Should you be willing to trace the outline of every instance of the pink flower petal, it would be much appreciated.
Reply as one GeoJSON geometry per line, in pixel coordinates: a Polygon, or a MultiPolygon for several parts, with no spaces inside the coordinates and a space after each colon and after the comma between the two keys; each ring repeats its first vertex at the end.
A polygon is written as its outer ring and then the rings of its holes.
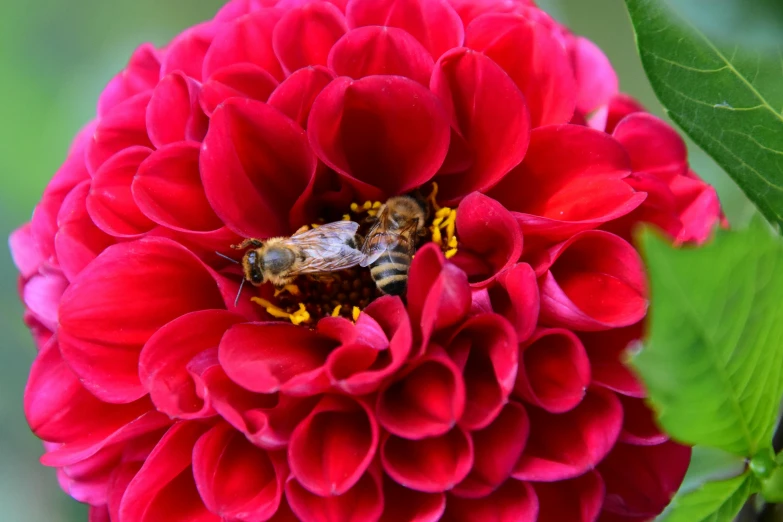
{"type": "Polygon", "coordinates": [[[436,522],[441,519],[446,503],[445,495],[441,493],[423,493],[403,486],[385,476],[383,493],[384,509],[380,522],[436,522]]]}
{"type": "Polygon", "coordinates": [[[384,470],[394,481],[407,488],[427,493],[437,493],[449,490],[467,476],[473,464],[473,446],[470,436],[460,428],[456,427],[447,433],[440,436],[418,440],[409,440],[390,435],[382,442],[380,454],[384,470]]]}
{"type": "Polygon", "coordinates": [[[538,317],[540,302],[537,283],[535,274],[530,265],[523,263],[518,263],[498,276],[499,285],[490,286],[488,296],[491,302],[491,310],[504,316],[514,325],[517,337],[520,342],[527,340],[535,329],[538,317]]]}
{"type": "Polygon", "coordinates": [[[283,455],[271,455],[266,451],[254,446],[239,432],[226,423],[222,423],[215,426],[199,438],[193,449],[193,473],[196,486],[202,499],[209,510],[225,519],[245,521],[266,520],[274,514],[280,504],[286,472],[283,455]]]}
{"type": "Polygon", "coordinates": [[[159,81],[161,65],[160,53],[149,43],[140,45],[133,53],[126,68],[112,79],[104,89],[99,98],[97,106],[97,112],[99,119],[103,120],[112,109],[126,100],[140,93],[151,91],[159,81]]]}
{"type": "Polygon", "coordinates": [[[322,91],[313,104],[307,125],[311,145],[320,159],[347,179],[359,193],[360,197],[374,199],[404,193],[425,183],[436,173],[445,158],[449,141],[449,130],[447,117],[436,96],[420,84],[406,78],[394,76],[371,76],[354,81],[348,78],[338,78],[322,91]]]}
{"type": "Polygon", "coordinates": [[[344,17],[338,8],[327,2],[313,2],[291,9],[285,13],[275,27],[273,34],[273,46],[275,53],[283,67],[284,72],[288,75],[297,70],[309,66],[326,65],[329,52],[336,41],[345,34],[348,28],[344,17]]]}
{"type": "Polygon", "coordinates": [[[286,496],[291,508],[299,520],[305,520],[315,522],[374,522],[379,520],[384,509],[384,504],[380,481],[378,474],[368,472],[363,475],[352,488],[340,495],[318,496],[309,491],[296,481],[293,475],[286,484],[286,496]]]}
{"type": "Polygon", "coordinates": [[[512,480],[508,480],[499,488],[485,497],[472,499],[448,496],[446,513],[442,521],[447,522],[466,522],[490,520],[500,522],[537,522],[538,504],[535,492],[529,483],[512,480]]]}
{"type": "Polygon", "coordinates": [[[307,418],[301,422],[292,435],[288,450],[288,458],[292,474],[301,486],[310,492],[322,496],[335,496],[344,494],[357,484],[374,458],[378,445],[379,431],[372,412],[363,404],[348,397],[325,396],[307,418]]]}
{"type": "Polygon", "coordinates": [[[531,339],[520,347],[520,366],[514,390],[516,396],[551,413],[563,413],[576,407],[583,398],[590,382],[590,363],[582,344],[576,335],[566,329],[542,329],[535,333],[531,339]]]}
{"type": "Polygon", "coordinates": [[[114,107],[100,119],[87,146],[86,153],[86,161],[89,172],[94,176],[102,165],[114,155],[135,146],[146,147],[152,146],[146,127],[146,111],[152,95],[152,91],[146,91],[131,97],[114,107]]]}
{"type": "Polygon", "coordinates": [[[299,69],[288,77],[273,91],[268,100],[268,104],[281,112],[299,124],[302,128],[306,128],[311,108],[317,96],[335,77],[334,72],[324,67],[317,66],[299,69]]]}
{"type": "Polygon", "coordinates": [[[539,515],[538,522],[595,522],[599,515],[604,499],[604,484],[600,474],[594,471],[590,471],[582,476],[569,480],[548,483],[544,482],[535,483],[534,487],[539,501],[539,515]]]}
{"type": "Polygon", "coordinates": [[[619,441],[634,445],[658,445],[668,440],[668,436],[659,429],[656,423],[655,413],[650,408],[643,399],[618,395],[623,407],[624,415],[623,429],[619,437],[619,441]]]}
{"type": "Polygon", "coordinates": [[[278,81],[268,72],[259,66],[251,63],[236,63],[221,68],[214,72],[208,81],[204,83],[200,93],[200,103],[205,113],[211,117],[216,109],[229,98],[236,97],[241,97],[263,102],[267,101],[271,93],[278,86],[278,81]]]}
{"type": "Polygon", "coordinates": [[[204,141],[200,157],[200,168],[206,196],[218,216],[233,230],[243,236],[263,238],[292,232],[287,216],[292,205],[313,176],[317,162],[311,151],[305,133],[298,125],[276,110],[263,103],[245,99],[233,98],[225,102],[212,116],[209,131],[204,141]]]}
{"type": "Polygon", "coordinates": [[[400,29],[384,26],[369,26],[352,30],[339,39],[329,53],[328,62],[329,68],[339,76],[346,76],[357,79],[373,75],[394,75],[407,77],[423,85],[428,86],[433,67],[433,60],[427,50],[410,34],[400,29]]]}
{"type": "Polygon", "coordinates": [[[528,408],[531,430],[526,448],[513,473],[513,477],[519,480],[550,482],[559,481],[579,476],[597,465],[610,451],[618,438],[622,425],[622,408],[619,401],[613,393],[603,389],[591,389],[580,404],[574,409],[566,413],[554,415],[535,408],[528,408]]]}
{"type": "Polygon", "coordinates": [[[175,72],[161,79],[154,91],[147,107],[146,116],[146,125],[150,140],[156,148],[172,143],[185,140],[196,141],[201,141],[206,133],[208,121],[199,104],[199,94],[201,85],[181,72],[175,72]]]}
{"type": "Polygon", "coordinates": [[[185,75],[200,82],[204,58],[220,24],[206,22],[187,29],[168,44],[161,65],[160,77],[164,77],[176,71],[180,71],[185,75]]]}
{"type": "Polygon", "coordinates": [[[648,113],[637,112],[626,116],[618,124],[611,135],[626,149],[631,160],[631,165],[634,172],[642,172],[668,181],[678,174],[685,174],[687,170],[687,152],[685,143],[673,128],[660,119],[648,113]]]}
{"type": "Polygon", "coordinates": [[[11,232],[9,239],[9,246],[14,264],[22,277],[26,279],[30,277],[37,272],[44,259],[38,246],[35,241],[31,223],[28,223],[11,232]]]}
{"type": "Polygon", "coordinates": [[[619,92],[619,81],[610,61],[596,44],[583,37],[576,37],[571,39],[570,51],[571,59],[578,88],[576,108],[584,114],[589,114],[602,106],[608,105],[610,101],[619,92]]]}
{"type": "Polygon", "coordinates": [[[23,296],[24,303],[35,318],[49,330],[56,331],[58,322],[58,309],[61,298],[69,283],[65,277],[58,273],[47,273],[34,276],[24,285],[23,296]]]}
{"type": "Polygon", "coordinates": [[[192,254],[176,243],[157,237],[111,246],[83,270],[66,291],[61,301],[59,313],[60,327],[58,332],[63,356],[87,389],[104,401],[120,403],[131,402],[146,394],[138,375],[139,353],[144,343],[165,323],[190,311],[224,307],[224,299],[214,275],[192,254]]]}
{"type": "Polygon", "coordinates": [[[460,173],[437,177],[440,187],[439,196],[446,201],[477,191],[485,191],[501,180],[509,171],[520,163],[525,155],[530,137],[530,119],[523,95],[508,75],[488,57],[466,48],[457,48],[446,53],[438,60],[429,86],[440,98],[451,115],[452,125],[466,141],[462,145],[470,151],[472,158],[471,167],[460,173]]]}
{"type": "Polygon", "coordinates": [[[628,327],[599,332],[587,332],[579,334],[590,360],[593,382],[623,395],[640,398],[645,397],[646,393],[641,383],[625,362],[627,351],[633,343],[638,342],[642,335],[642,323],[628,327]]]}
{"type": "Polygon", "coordinates": [[[346,8],[346,17],[351,28],[366,26],[385,26],[401,28],[418,40],[430,53],[433,59],[437,59],[447,50],[461,45],[464,37],[463,26],[457,14],[447,1],[441,0],[428,1],[420,0],[350,0],[346,8]]]}

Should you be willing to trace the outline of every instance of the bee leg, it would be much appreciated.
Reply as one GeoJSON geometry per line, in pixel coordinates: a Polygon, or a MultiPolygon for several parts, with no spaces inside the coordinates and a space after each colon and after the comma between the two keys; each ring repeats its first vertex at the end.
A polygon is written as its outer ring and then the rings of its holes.
{"type": "Polygon", "coordinates": [[[292,236],[294,236],[300,234],[308,230],[309,230],[310,227],[308,225],[304,225],[297,229],[292,236]]]}
{"type": "Polygon", "coordinates": [[[263,242],[260,240],[252,238],[248,238],[243,240],[240,244],[236,245],[231,245],[231,248],[239,250],[245,249],[250,246],[257,248],[262,246],[263,242]]]}

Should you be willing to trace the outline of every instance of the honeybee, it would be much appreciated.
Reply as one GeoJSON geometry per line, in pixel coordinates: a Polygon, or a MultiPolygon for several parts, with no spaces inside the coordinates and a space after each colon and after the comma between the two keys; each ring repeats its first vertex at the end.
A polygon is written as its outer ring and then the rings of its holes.
{"type": "Polygon", "coordinates": [[[317,278],[328,273],[350,268],[358,264],[364,256],[358,248],[356,233],[360,224],[352,221],[339,221],[322,225],[308,230],[304,227],[289,237],[277,237],[261,240],[250,238],[237,245],[231,245],[236,249],[253,248],[245,253],[241,262],[245,280],[257,287],[269,281],[278,289],[284,288],[300,275],[309,275],[317,278]]]}
{"type": "Polygon", "coordinates": [[[360,263],[361,267],[371,266],[371,275],[377,286],[383,293],[391,295],[400,295],[405,292],[407,285],[408,273],[417,240],[426,232],[425,223],[428,216],[428,209],[425,202],[411,196],[398,196],[389,199],[378,209],[374,223],[366,235],[362,248],[363,258],[360,263]]]}

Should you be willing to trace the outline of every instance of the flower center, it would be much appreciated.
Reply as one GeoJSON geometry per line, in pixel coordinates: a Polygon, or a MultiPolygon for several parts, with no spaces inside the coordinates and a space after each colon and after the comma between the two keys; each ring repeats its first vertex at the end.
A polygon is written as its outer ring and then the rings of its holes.
{"type": "MultiPolygon", "coordinates": [[[[269,299],[253,296],[252,301],[261,306],[273,317],[289,321],[296,325],[314,325],[319,319],[329,316],[335,317],[340,316],[356,321],[362,310],[383,294],[372,277],[370,269],[359,266],[316,277],[301,276],[281,290],[277,290],[269,299]]],[[[455,233],[457,210],[437,204],[438,185],[433,182],[431,192],[427,199],[429,240],[419,243],[418,247],[427,242],[433,242],[441,248],[446,258],[450,258],[457,253],[458,242],[455,233]]],[[[343,214],[342,220],[352,220],[361,224],[359,234],[364,235],[369,228],[367,216],[374,219],[382,205],[380,201],[366,201],[360,204],[355,202],[350,205],[350,213],[343,214]]],[[[311,227],[318,227],[321,223],[313,223],[311,227]]]]}

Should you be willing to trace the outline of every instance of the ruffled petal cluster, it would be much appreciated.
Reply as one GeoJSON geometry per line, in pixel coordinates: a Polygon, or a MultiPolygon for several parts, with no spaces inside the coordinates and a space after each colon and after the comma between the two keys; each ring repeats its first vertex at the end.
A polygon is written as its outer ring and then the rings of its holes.
{"type": "MultiPolygon", "coordinates": [[[[144,44],[103,91],[94,120],[78,135],[31,217],[10,239],[28,325],[38,348],[25,393],[25,411],[32,430],[45,443],[42,464],[56,468],[63,490],[91,507],[91,522],[420,521],[638,522],[652,519],[666,506],[688,467],[690,449],[671,442],[655,425],[642,386],[623,364],[626,348],[642,336],[649,302],[645,268],[630,234],[639,223],[653,223],[679,244],[704,242],[722,218],[716,192],[689,169],[684,142],[672,129],[621,92],[609,61],[594,44],[567,31],[527,0],[231,0],[212,20],[184,31],[162,50],[144,44]],[[427,239],[414,255],[405,297],[377,297],[356,315],[325,316],[295,326],[250,301],[248,287],[234,306],[243,274],[225,258],[242,238],[290,235],[302,225],[340,219],[355,203],[435,188],[430,205],[452,209],[456,254],[427,239]]],[[[252,290],[271,301],[272,288],[252,290]]]]}

